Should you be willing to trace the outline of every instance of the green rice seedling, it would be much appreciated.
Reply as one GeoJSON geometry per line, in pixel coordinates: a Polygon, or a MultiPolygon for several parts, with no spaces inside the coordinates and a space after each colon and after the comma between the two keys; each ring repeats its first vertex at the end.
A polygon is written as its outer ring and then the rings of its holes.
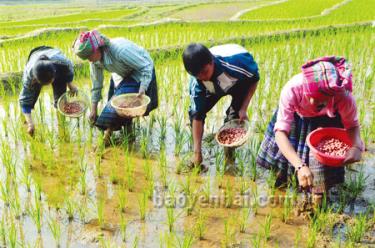
{"type": "Polygon", "coordinates": [[[127,220],[124,214],[122,212],[120,215],[120,230],[123,243],[124,242],[126,241],[127,237],[126,233],[127,227],[127,220]]]}
{"type": "Polygon", "coordinates": [[[241,177],[243,177],[244,176],[246,172],[245,161],[243,157],[244,156],[236,156],[238,162],[237,165],[237,170],[236,174],[241,177]]]}
{"type": "Polygon", "coordinates": [[[291,192],[293,203],[297,202],[298,192],[298,188],[297,177],[293,175],[292,177],[291,175],[290,185],[287,187],[291,192]]]}
{"type": "Polygon", "coordinates": [[[195,224],[195,230],[197,237],[201,240],[205,239],[204,238],[204,235],[206,231],[207,226],[206,225],[207,216],[203,214],[204,213],[200,210],[197,217],[195,224]]]}
{"type": "Polygon", "coordinates": [[[192,247],[194,240],[194,236],[190,233],[185,233],[181,238],[180,240],[176,234],[177,246],[179,248],[188,248],[192,247]]]}
{"type": "Polygon", "coordinates": [[[298,229],[296,232],[296,236],[294,242],[294,247],[300,247],[301,237],[301,229],[298,229]]]}
{"type": "Polygon", "coordinates": [[[180,153],[185,142],[185,138],[182,127],[182,118],[183,117],[177,116],[174,121],[173,125],[175,140],[175,148],[174,152],[175,156],[178,156],[180,153]]]}
{"type": "Polygon", "coordinates": [[[192,178],[191,174],[188,174],[184,179],[180,181],[180,187],[181,187],[183,192],[188,196],[190,194],[192,185],[191,184],[191,176],[192,178]]]}
{"type": "Polygon", "coordinates": [[[11,201],[10,206],[13,212],[15,219],[19,220],[22,214],[22,211],[21,204],[17,187],[15,187],[14,190],[13,199],[11,201]]]}
{"type": "Polygon", "coordinates": [[[148,198],[147,191],[144,190],[138,198],[138,202],[139,208],[140,218],[142,221],[145,220],[147,208],[148,202],[148,198]]]}
{"type": "Polygon", "coordinates": [[[143,128],[141,132],[140,149],[143,158],[145,158],[145,159],[149,157],[148,146],[149,141],[149,137],[147,128],[143,128]]]}
{"type": "Polygon", "coordinates": [[[18,244],[17,241],[18,240],[17,233],[17,228],[14,222],[12,221],[11,220],[10,226],[8,230],[8,241],[9,247],[14,248],[16,248],[18,244]]]}
{"type": "Polygon", "coordinates": [[[270,197],[275,196],[276,186],[275,188],[276,180],[276,174],[275,170],[270,170],[270,172],[268,178],[266,180],[269,190],[270,197]]]}
{"type": "Polygon", "coordinates": [[[344,187],[347,188],[348,191],[350,195],[351,200],[354,200],[364,191],[367,178],[368,177],[365,177],[363,170],[360,170],[359,174],[356,176],[351,176],[347,182],[345,182],[344,187]]]}
{"type": "Polygon", "coordinates": [[[29,210],[29,214],[30,216],[33,220],[35,225],[36,225],[38,233],[40,234],[41,233],[42,223],[42,209],[41,202],[39,198],[37,193],[34,193],[34,206],[29,210]]]}
{"type": "Polygon", "coordinates": [[[7,180],[5,180],[4,183],[2,183],[0,181],[0,184],[1,198],[5,205],[5,206],[9,206],[10,204],[10,198],[11,200],[10,193],[10,188],[9,181],[7,180]]]}
{"type": "Polygon", "coordinates": [[[23,167],[22,168],[22,176],[21,181],[25,184],[27,191],[27,192],[31,192],[31,182],[30,167],[28,163],[28,162],[25,161],[25,163],[23,167]]]}
{"type": "Polygon", "coordinates": [[[65,206],[68,217],[68,220],[71,221],[74,219],[74,215],[76,206],[76,203],[70,198],[72,197],[68,197],[66,201],[65,202],[65,206]]]}
{"type": "Polygon", "coordinates": [[[148,181],[147,181],[145,189],[146,192],[149,200],[152,200],[153,199],[155,184],[154,186],[154,181],[153,179],[148,181]]]}
{"type": "Polygon", "coordinates": [[[86,223],[86,218],[88,211],[87,201],[86,198],[82,201],[81,201],[80,205],[77,209],[78,214],[79,218],[80,219],[82,223],[86,223]]]}
{"type": "Polygon", "coordinates": [[[133,242],[132,248],[133,246],[133,248],[137,248],[138,246],[139,238],[140,237],[136,236],[133,242]]]}
{"type": "Polygon", "coordinates": [[[42,185],[40,180],[36,180],[35,183],[35,189],[34,196],[36,196],[39,200],[40,202],[42,199],[42,185]]]}
{"type": "Polygon", "coordinates": [[[160,131],[160,140],[164,141],[166,137],[167,125],[167,119],[165,115],[159,115],[159,118],[157,118],[157,121],[159,125],[160,131]]]}
{"type": "Polygon", "coordinates": [[[235,230],[233,226],[232,225],[232,219],[228,219],[224,220],[224,233],[223,238],[221,241],[222,248],[223,247],[230,247],[234,244],[235,236],[235,230]]]}
{"type": "Polygon", "coordinates": [[[264,237],[266,241],[270,239],[271,233],[272,217],[272,215],[267,215],[265,219],[264,226],[263,224],[264,233],[264,237]]]}
{"type": "Polygon", "coordinates": [[[99,197],[97,200],[97,215],[99,227],[102,229],[104,228],[105,221],[104,219],[104,215],[105,199],[103,197],[99,197]]]}
{"type": "Polygon", "coordinates": [[[176,173],[176,174],[180,175],[182,172],[185,166],[185,161],[182,159],[181,159],[177,162],[176,167],[175,171],[176,173]]]}
{"type": "Polygon", "coordinates": [[[167,217],[167,223],[169,232],[172,232],[174,228],[174,226],[178,218],[181,214],[182,213],[175,213],[175,208],[173,207],[166,207],[167,217]]]}
{"type": "Polygon", "coordinates": [[[362,214],[361,214],[354,219],[354,224],[352,225],[348,225],[347,228],[347,236],[349,241],[355,243],[359,243],[364,236],[365,233],[367,229],[367,219],[366,215],[362,214]]]}
{"type": "Polygon", "coordinates": [[[160,239],[160,248],[174,248],[176,247],[175,242],[175,235],[173,233],[165,232],[163,235],[162,233],[158,236],[160,236],[159,241],[160,239]]]}
{"type": "Polygon", "coordinates": [[[95,172],[99,179],[100,177],[101,179],[102,173],[101,166],[102,160],[102,156],[100,155],[96,155],[95,158],[95,172]]]}
{"type": "Polygon", "coordinates": [[[248,190],[250,186],[250,184],[249,179],[245,177],[241,177],[240,182],[240,187],[239,191],[241,195],[245,195],[248,190]]]}
{"type": "Polygon", "coordinates": [[[148,129],[150,132],[149,136],[150,135],[151,137],[151,133],[153,129],[154,125],[156,121],[156,119],[155,114],[151,113],[149,117],[148,128],[148,129]]]}
{"type": "Polygon", "coordinates": [[[87,166],[84,171],[81,172],[79,180],[80,184],[81,188],[80,186],[80,191],[81,195],[85,195],[87,192],[87,187],[86,176],[86,172],[87,166]]]}
{"type": "Polygon", "coordinates": [[[259,231],[257,234],[253,236],[251,242],[252,240],[252,247],[256,248],[260,248],[263,247],[262,244],[262,235],[259,231]]]}
{"type": "Polygon", "coordinates": [[[119,180],[118,174],[117,174],[115,166],[112,166],[111,169],[110,175],[110,179],[111,183],[115,185],[118,184],[119,180]]]}
{"type": "Polygon", "coordinates": [[[317,234],[318,234],[317,225],[314,224],[316,223],[312,223],[309,228],[308,235],[308,237],[306,243],[307,248],[314,248],[316,244],[317,234]]]}
{"type": "Polygon", "coordinates": [[[126,174],[126,180],[129,193],[134,191],[135,184],[134,175],[134,167],[133,163],[129,162],[128,164],[127,162],[127,167],[125,172],[126,174]]]}
{"type": "Polygon", "coordinates": [[[160,179],[162,184],[164,188],[167,188],[168,187],[167,172],[167,168],[165,167],[161,167],[160,170],[160,179]]]}
{"type": "Polygon", "coordinates": [[[145,180],[154,180],[154,176],[152,167],[149,160],[147,158],[145,161],[144,159],[143,167],[145,178],[145,180]]]}
{"type": "Polygon", "coordinates": [[[248,225],[249,217],[250,219],[251,209],[249,208],[242,208],[240,211],[240,215],[238,219],[240,233],[245,233],[247,225],[248,225]]]}
{"type": "Polygon", "coordinates": [[[3,247],[7,246],[6,245],[7,229],[5,219],[5,213],[2,217],[1,221],[0,222],[0,242],[1,240],[0,245],[3,247]]]}
{"type": "Polygon", "coordinates": [[[253,156],[250,160],[250,173],[252,181],[254,181],[255,182],[257,178],[257,167],[256,160],[253,156]]]}
{"type": "Polygon", "coordinates": [[[222,152],[216,152],[215,155],[215,167],[217,172],[221,172],[222,171],[224,166],[223,165],[224,157],[222,152]]]}
{"type": "Polygon", "coordinates": [[[121,188],[119,188],[118,192],[118,196],[119,206],[120,212],[125,213],[127,203],[128,199],[127,196],[126,191],[125,191],[121,188]]]}
{"type": "Polygon", "coordinates": [[[342,213],[344,210],[349,200],[348,199],[348,194],[344,191],[346,190],[341,190],[340,189],[339,194],[338,208],[337,211],[338,213],[342,213]]]}
{"type": "Polygon", "coordinates": [[[259,194],[258,189],[256,184],[252,187],[252,191],[253,201],[251,205],[251,207],[253,211],[254,215],[257,215],[259,207],[259,194]]]}
{"type": "Polygon", "coordinates": [[[210,198],[211,190],[211,184],[210,180],[207,180],[203,187],[203,194],[205,202],[208,202],[210,198]]]}
{"type": "Polygon", "coordinates": [[[225,195],[225,207],[227,208],[231,208],[233,203],[234,196],[233,187],[229,180],[228,180],[226,184],[225,195]]]}
{"type": "Polygon", "coordinates": [[[56,247],[60,247],[61,229],[59,221],[57,218],[50,218],[48,222],[48,224],[50,231],[51,232],[56,244],[56,247]]]}
{"type": "Polygon", "coordinates": [[[283,205],[282,216],[281,218],[284,223],[287,223],[289,220],[293,207],[292,202],[291,195],[289,191],[290,190],[286,190],[286,192],[284,198],[283,205]]]}

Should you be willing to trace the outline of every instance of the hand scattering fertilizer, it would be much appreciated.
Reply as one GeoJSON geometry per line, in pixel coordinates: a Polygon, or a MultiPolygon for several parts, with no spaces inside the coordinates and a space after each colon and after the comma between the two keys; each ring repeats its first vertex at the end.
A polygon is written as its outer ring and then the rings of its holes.
{"type": "Polygon", "coordinates": [[[343,142],[338,139],[334,138],[329,138],[331,139],[325,139],[319,142],[318,146],[317,144],[317,149],[321,152],[322,152],[328,155],[334,156],[338,156],[340,157],[345,156],[346,152],[349,150],[349,146],[343,142]]]}
{"type": "Polygon", "coordinates": [[[218,140],[223,144],[228,144],[228,145],[241,140],[245,137],[247,132],[245,129],[241,128],[227,128],[220,132],[218,136],[218,140]]]}

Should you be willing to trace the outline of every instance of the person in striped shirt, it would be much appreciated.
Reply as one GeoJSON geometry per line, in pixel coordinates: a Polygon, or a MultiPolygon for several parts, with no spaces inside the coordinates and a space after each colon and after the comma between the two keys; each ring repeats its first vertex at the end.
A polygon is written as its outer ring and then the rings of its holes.
{"type": "Polygon", "coordinates": [[[119,117],[110,103],[112,96],[128,93],[137,93],[140,95],[145,94],[150,97],[151,101],[147,108],[145,115],[147,115],[158,106],[157,84],[153,60],[145,49],[124,38],[117,38],[109,39],[94,29],[93,31],[81,33],[74,43],[73,47],[75,54],[84,60],[90,60],[90,72],[92,83],[92,103],[90,117],[90,121],[95,124],[98,128],[105,131],[104,140],[108,144],[113,130],[120,130],[123,126],[128,133],[131,131],[132,123],[132,119],[119,117]],[[98,118],[97,116],[97,109],[98,103],[102,98],[101,92],[102,92],[104,77],[104,70],[111,73],[110,85],[108,95],[108,100],[106,105],[98,118]]]}
{"type": "MultiPolygon", "coordinates": [[[[194,146],[194,155],[193,162],[194,166],[202,166],[202,139],[206,115],[222,97],[229,95],[233,98],[226,112],[225,122],[235,119],[248,120],[247,111],[251,99],[256,89],[259,79],[258,66],[253,57],[246,49],[239,45],[235,44],[227,44],[213,47],[209,49],[203,45],[198,43],[192,43],[187,46],[183,53],[183,62],[186,70],[191,75],[189,85],[190,101],[189,115],[191,123],[194,146]]],[[[232,162],[233,149],[225,151],[227,162],[232,162]]]]}

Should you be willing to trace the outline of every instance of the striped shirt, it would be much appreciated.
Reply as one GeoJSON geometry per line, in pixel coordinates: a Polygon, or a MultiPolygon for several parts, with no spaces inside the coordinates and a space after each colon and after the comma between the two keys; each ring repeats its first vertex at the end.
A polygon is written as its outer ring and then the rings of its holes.
{"type": "Polygon", "coordinates": [[[153,62],[149,54],[145,49],[126,39],[122,38],[111,39],[109,47],[104,50],[102,60],[94,63],[90,63],[90,73],[93,86],[92,89],[92,102],[97,103],[102,99],[102,92],[104,76],[103,73],[104,69],[111,72],[116,86],[117,83],[121,82],[123,78],[130,78],[140,83],[140,84],[146,91],[152,79],[152,75],[154,66],[153,62]]]}
{"type": "Polygon", "coordinates": [[[228,44],[212,47],[210,50],[214,57],[214,72],[211,81],[201,81],[191,75],[189,84],[190,98],[191,102],[189,111],[193,116],[203,114],[204,110],[205,98],[209,95],[216,95],[220,97],[228,94],[229,90],[239,84],[246,83],[252,83],[259,80],[258,67],[251,54],[246,49],[239,45],[235,44],[228,44]]]}

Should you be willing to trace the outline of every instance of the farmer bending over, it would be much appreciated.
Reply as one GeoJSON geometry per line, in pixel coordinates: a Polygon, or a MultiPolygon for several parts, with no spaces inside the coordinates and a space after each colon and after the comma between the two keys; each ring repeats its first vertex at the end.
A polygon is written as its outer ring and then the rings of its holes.
{"type": "Polygon", "coordinates": [[[312,187],[313,198],[318,205],[321,201],[323,193],[330,187],[344,181],[345,167],[327,167],[317,161],[309,151],[306,140],[307,134],[319,127],[344,127],[352,141],[353,146],[346,154],[344,164],[355,162],[361,159],[362,142],[360,138],[360,131],[355,100],[352,94],[352,77],[351,68],[344,58],[331,56],[321,58],[308,62],[302,66],[302,72],[294,76],[282,89],[278,108],[269,124],[257,158],[257,164],[267,168],[275,170],[277,177],[276,186],[286,183],[289,176],[296,172],[299,184],[302,188],[312,187]]]}
{"type": "Polygon", "coordinates": [[[73,66],[72,62],[63,55],[59,49],[46,46],[41,46],[33,49],[30,53],[24,70],[22,79],[23,85],[19,98],[21,108],[26,120],[28,129],[27,130],[30,135],[33,135],[35,129],[31,114],[31,110],[34,109],[35,104],[40,94],[41,88],[46,85],[52,84],[54,99],[54,107],[56,108],[58,99],[65,93],[67,85],[72,93],[76,92],[77,90],[76,86],[72,83],[74,75],[73,66]]]}
{"type": "Polygon", "coordinates": [[[148,53],[145,49],[126,39],[122,38],[109,39],[95,30],[94,31],[81,33],[74,43],[73,47],[75,54],[84,60],[90,60],[90,71],[92,83],[92,103],[90,117],[90,121],[105,132],[104,140],[107,145],[109,143],[112,131],[121,129],[121,127],[125,127],[125,131],[130,132],[132,127],[132,117],[124,118],[119,116],[115,111],[110,104],[112,96],[128,93],[138,93],[140,97],[144,93],[152,99],[147,108],[145,115],[157,107],[158,103],[157,86],[153,61],[148,53]],[[103,86],[104,73],[104,69],[112,73],[108,95],[108,102],[98,118],[97,117],[97,107],[98,103],[102,98],[101,94],[103,86]]]}
{"type": "MultiPolygon", "coordinates": [[[[190,94],[191,102],[189,110],[189,114],[192,127],[193,140],[194,144],[194,157],[193,162],[195,166],[200,166],[202,162],[202,153],[201,148],[204,126],[204,122],[206,115],[223,96],[230,95],[232,99],[230,106],[227,110],[224,122],[227,122],[233,119],[248,120],[247,109],[250,101],[256,89],[259,80],[258,67],[251,54],[244,48],[239,45],[233,44],[229,44],[213,47],[209,49],[202,44],[192,43],[183,51],[183,60],[185,68],[191,76],[190,81],[190,94]]],[[[227,158],[231,159],[234,149],[229,149],[225,151],[227,158]]]]}

